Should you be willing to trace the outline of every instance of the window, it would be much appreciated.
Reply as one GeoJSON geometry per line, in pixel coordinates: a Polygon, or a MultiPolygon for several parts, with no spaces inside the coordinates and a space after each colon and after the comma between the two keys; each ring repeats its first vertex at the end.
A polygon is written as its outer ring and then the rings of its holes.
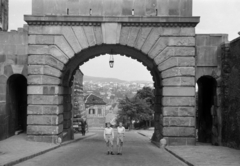
{"type": "Polygon", "coordinates": [[[100,108],[98,108],[98,115],[102,115],[102,109],[100,108]]]}

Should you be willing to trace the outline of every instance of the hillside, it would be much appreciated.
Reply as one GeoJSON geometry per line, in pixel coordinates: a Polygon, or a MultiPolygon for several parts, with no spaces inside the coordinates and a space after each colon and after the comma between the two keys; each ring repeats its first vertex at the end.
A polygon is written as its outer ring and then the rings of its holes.
{"type": "Polygon", "coordinates": [[[98,77],[88,76],[84,75],[83,80],[83,81],[87,81],[90,82],[88,81],[99,82],[109,82],[120,83],[129,82],[144,83],[152,83],[152,81],[146,81],[142,80],[144,81],[139,80],[135,81],[128,81],[122,80],[115,78],[110,78],[98,77]]]}

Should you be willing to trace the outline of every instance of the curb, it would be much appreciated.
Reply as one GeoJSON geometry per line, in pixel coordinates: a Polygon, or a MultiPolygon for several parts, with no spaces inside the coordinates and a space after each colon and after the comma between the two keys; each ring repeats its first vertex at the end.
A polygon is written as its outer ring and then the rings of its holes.
{"type": "Polygon", "coordinates": [[[185,163],[189,166],[193,166],[195,165],[191,163],[186,160],[175,153],[167,148],[164,149],[174,156],[180,160],[185,163]]]}
{"type": "Polygon", "coordinates": [[[81,140],[83,140],[90,137],[95,135],[95,133],[93,133],[89,135],[84,137],[73,140],[66,142],[63,143],[49,149],[33,154],[32,155],[21,158],[14,161],[12,161],[1,166],[12,166],[22,162],[30,159],[35,157],[46,153],[50,151],[54,150],[63,146],[65,146],[69,144],[77,142],[81,140]]]}
{"type": "MultiPolygon", "coordinates": [[[[194,165],[186,160],[175,153],[167,148],[168,147],[163,148],[172,155],[180,160],[189,166],[194,166],[194,165]]],[[[143,136],[148,137],[146,135],[140,132],[136,132],[139,134],[143,136]]],[[[153,142],[152,143],[159,148],[160,147],[153,142]]]]}

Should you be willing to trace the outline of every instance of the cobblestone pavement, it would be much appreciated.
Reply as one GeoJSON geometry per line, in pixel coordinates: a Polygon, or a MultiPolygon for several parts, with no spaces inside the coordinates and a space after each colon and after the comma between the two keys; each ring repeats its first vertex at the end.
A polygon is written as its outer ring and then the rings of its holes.
{"type": "MultiPolygon", "coordinates": [[[[64,146],[57,149],[36,157],[24,162],[18,164],[18,166],[181,166],[186,165],[177,159],[167,152],[156,147],[150,143],[149,139],[140,135],[134,131],[127,132],[126,134],[123,152],[123,156],[115,155],[106,155],[106,149],[105,144],[103,140],[103,133],[100,131],[96,131],[96,135],[81,141],[64,146]]],[[[116,145],[116,138],[114,142],[116,145]]]]}
{"type": "MultiPolygon", "coordinates": [[[[42,143],[38,142],[34,142],[26,141],[26,134],[22,134],[14,136],[2,141],[0,141],[0,166],[7,165],[12,165],[13,163],[17,163],[22,160],[25,160],[34,156],[39,155],[45,152],[53,149],[58,147],[60,146],[56,144],[42,143]]],[[[85,138],[80,134],[76,134],[75,137],[76,140],[85,138]]],[[[91,135],[93,135],[93,133],[87,133],[86,136],[87,137],[91,135]]],[[[65,142],[68,143],[74,141],[73,139],[72,141],[65,142]]]]}

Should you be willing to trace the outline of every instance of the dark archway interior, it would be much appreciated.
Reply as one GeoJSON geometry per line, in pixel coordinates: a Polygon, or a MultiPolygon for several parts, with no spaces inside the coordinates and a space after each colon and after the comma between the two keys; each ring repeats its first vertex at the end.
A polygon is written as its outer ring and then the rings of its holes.
{"type": "MultiPolygon", "coordinates": [[[[162,133],[160,125],[160,120],[159,118],[162,111],[160,106],[161,104],[161,79],[160,74],[156,65],[153,59],[149,58],[148,55],[147,55],[142,52],[131,47],[115,44],[117,45],[110,45],[102,44],[102,45],[91,47],[81,51],[81,52],[75,55],[66,65],[63,71],[62,80],[62,84],[66,93],[63,94],[68,94],[69,92],[70,87],[72,86],[72,82],[73,76],[75,72],[79,67],[79,66],[83,64],[89,60],[98,56],[108,54],[114,55],[118,54],[129,57],[133,59],[135,59],[147,67],[151,74],[154,82],[155,92],[155,105],[154,109],[155,113],[155,129],[159,130],[160,131],[154,133],[162,133]]],[[[70,95],[65,95],[64,100],[64,112],[67,111],[71,108],[71,95],[69,94],[70,95]]],[[[154,137],[155,141],[156,139],[160,140],[161,134],[155,134],[154,137]]]]}
{"type": "Polygon", "coordinates": [[[197,106],[198,104],[197,115],[197,122],[198,136],[198,140],[199,142],[208,143],[212,143],[212,132],[213,118],[212,114],[214,107],[214,102],[216,94],[216,86],[217,84],[215,79],[209,76],[204,76],[200,78],[199,78],[197,82],[198,86],[198,99],[197,106]]]}
{"type": "Polygon", "coordinates": [[[26,131],[27,121],[27,79],[22,75],[18,74],[10,76],[7,83],[7,111],[9,122],[8,130],[9,136],[10,136],[14,135],[16,131],[20,131],[24,132],[26,131]]]}

